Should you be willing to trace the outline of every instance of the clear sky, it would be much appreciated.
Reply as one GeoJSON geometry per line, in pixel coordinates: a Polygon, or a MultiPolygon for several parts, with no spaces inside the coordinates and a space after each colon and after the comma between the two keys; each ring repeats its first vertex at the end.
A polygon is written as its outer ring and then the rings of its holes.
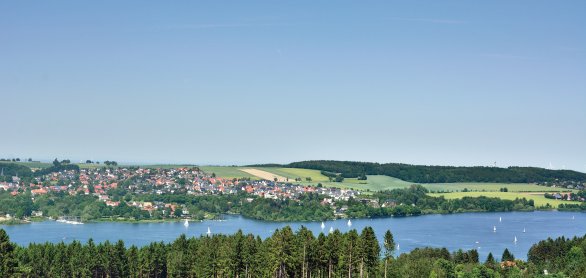
{"type": "Polygon", "coordinates": [[[309,1],[0,1],[0,99],[2,130],[0,137],[0,157],[60,158],[146,162],[214,164],[237,164],[325,159],[445,165],[549,166],[586,172],[586,1],[309,1]]]}

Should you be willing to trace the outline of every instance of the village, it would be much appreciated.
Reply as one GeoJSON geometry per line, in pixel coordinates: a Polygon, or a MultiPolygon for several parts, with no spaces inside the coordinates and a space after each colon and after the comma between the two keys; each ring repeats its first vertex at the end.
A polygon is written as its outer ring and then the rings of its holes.
{"type": "MultiPolygon", "coordinates": [[[[322,196],[321,204],[336,209],[336,201],[346,201],[351,198],[359,198],[360,191],[327,187],[305,185],[267,180],[241,179],[226,179],[202,171],[196,167],[187,167],[166,169],[154,168],[130,167],[125,168],[103,167],[76,170],[65,170],[51,173],[38,177],[23,179],[17,176],[13,176],[11,181],[0,182],[0,191],[8,192],[13,196],[21,195],[29,192],[33,201],[38,197],[49,194],[77,196],[95,196],[97,200],[109,207],[115,208],[120,206],[137,208],[151,216],[159,211],[168,216],[187,218],[192,216],[187,207],[183,207],[180,211],[176,211],[180,205],[172,202],[148,201],[137,201],[135,196],[146,195],[179,195],[204,196],[246,194],[246,201],[250,202],[255,198],[262,198],[278,200],[298,200],[303,194],[312,193],[322,196]]],[[[32,211],[30,215],[39,217],[48,216],[41,211],[32,211]]],[[[337,215],[342,213],[344,208],[338,208],[337,215]]]]}

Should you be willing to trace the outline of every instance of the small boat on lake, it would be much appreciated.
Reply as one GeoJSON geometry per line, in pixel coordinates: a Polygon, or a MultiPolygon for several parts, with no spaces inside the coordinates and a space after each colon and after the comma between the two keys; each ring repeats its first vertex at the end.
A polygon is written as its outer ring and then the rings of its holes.
{"type": "Polygon", "coordinates": [[[321,224],[321,229],[323,230],[325,227],[325,225],[323,221],[321,224]]]}
{"type": "Polygon", "coordinates": [[[352,224],[351,220],[348,220],[347,225],[348,227],[352,226],[352,224]]]}
{"type": "Polygon", "coordinates": [[[185,227],[188,227],[189,225],[189,223],[187,219],[185,219],[184,224],[185,227]]]}

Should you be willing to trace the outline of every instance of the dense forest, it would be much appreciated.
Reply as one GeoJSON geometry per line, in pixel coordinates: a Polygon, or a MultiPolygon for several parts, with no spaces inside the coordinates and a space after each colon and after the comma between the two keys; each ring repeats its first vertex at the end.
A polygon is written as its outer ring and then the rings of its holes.
{"type": "Polygon", "coordinates": [[[586,277],[586,237],[569,239],[563,238],[545,240],[534,245],[529,252],[527,261],[516,260],[513,254],[505,249],[499,261],[491,253],[482,263],[476,250],[450,252],[444,248],[419,248],[395,257],[395,243],[391,231],[386,232],[381,246],[372,228],[366,227],[360,232],[353,230],[343,233],[337,230],[328,234],[321,233],[316,236],[304,226],[295,232],[288,226],[274,232],[272,236],[265,239],[239,231],[232,235],[216,235],[187,238],[184,234],[171,243],[155,242],[143,247],[127,246],[122,241],[97,243],[90,240],[86,243],[75,241],[71,243],[34,243],[23,247],[10,242],[6,232],[0,229],[0,277],[245,277],[461,277],[540,277],[546,271],[554,277],[586,277]]]}
{"type": "Polygon", "coordinates": [[[343,177],[348,178],[355,178],[365,175],[385,175],[416,183],[442,183],[465,182],[486,182],[509,183],[532,183],[563,182],[567,181],[576,182],[586,182],[586,174],[569,170],[551,170],[533,167],[510,167],[506,168],[490,167],[467,167],[414,165],[395,163],[388,163],[384,164],[365,162],[337,161],[315,160],[317,161],[308,161],[296,162],[285,165],[280,165],[280,167],[302,168],[338,173],[343,177]]]}

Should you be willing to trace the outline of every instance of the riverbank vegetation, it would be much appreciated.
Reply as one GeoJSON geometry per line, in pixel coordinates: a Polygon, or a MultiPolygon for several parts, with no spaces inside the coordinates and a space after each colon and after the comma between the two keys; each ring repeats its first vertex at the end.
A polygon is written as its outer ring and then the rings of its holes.
{"type": "Polygon", "coordinates": [[[486,277],[541,277],[545,274],[550,274],[554,277],[586,277],[586,237],[548,239],[535,244],[529,251],[527,261],[519,260],[506,248],[501,256],[489,254],[485,261],[480,261],[478,252],[474,249],[469,251],[459,250],[451,253],[445,248],[418,248],[395,257],[395,244],[392,233],[387,230],[381,245],[372,228],[366,227],[361,231],[353,230],[343,233],[337,230],[327,234],[315,235],[303,226],[296,232],[287,226],[274,232],[272,236],[265,239],[240,231],[231,235],[212,235],[188,238],[184,234],[171,243],[155,242],[143,247],[126,246],[124,241],[96,243],[91,239],[86,243],[75,241],[71,243],[33,243],[27,246],[19,246],[11,242],[5,231],[0,229],[0,277],[279,277],[486,277]]]}
{"type": "MultiPolygon", "coordinates": [[[[539,203],[529,198],[513,198],[509,199],[478,195],[473,197],[463,196],[456,198],[450,198],[452,193],[439,196],[430,195],[427,189],[416,184],[408,188],[374,193],[363,198],[351,198],[347,201],[339,200],[333,206],[328,203],[329,198],[313,193],[307,193],[299,196],[295,199],[270,199],[244,193],[200,196],[181,194],[152,194],[134,195],[126,194],[122,191],[114,195],[113,200],[119,201],[119,206],[109,206],[94,195],[69,195],[62,192],[54,192],[32,198],[29,192],[13,196],[7,192],[0,192],[0,213],[10,215],[16,219],[24,219],[34,215],[41,215],[55,219],[62,216],[76,217],[86,221],[148,221],[175,220],[185,218],[200,220],[218,217],[223,214],[240,214],[249,218],[271,221],[319,221],[338,218],[356,218],[397,217],[437,213],[530,211],[538,209],[553,209],[556,201],[547,199],[548,203],[539,203]],[[144,207],[129,205],[136,202],[143,204],[175,204],[160,209],[148,210],[144,207]]],[[[586,205],[577,203],[560,204],[560,210],[586,210],[586,205]]],[[[495,192],[499,194],[511,194],[504,192],[495,192]]]]}

